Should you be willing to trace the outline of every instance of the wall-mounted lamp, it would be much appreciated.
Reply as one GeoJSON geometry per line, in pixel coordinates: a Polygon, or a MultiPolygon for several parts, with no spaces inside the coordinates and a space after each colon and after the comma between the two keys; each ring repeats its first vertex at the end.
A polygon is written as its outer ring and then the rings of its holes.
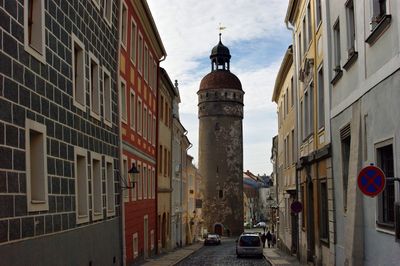
{"type": "Polygon", "coordinates": [[[134,179],[134,175],[140,173],[136,167],[134,163],[132,163],[132,167],[128,170],[128,176],[130,176],[130,182],[125,178],[121,176],[120,175],[121,183],[121,189],[131,189],[135,187],[136,180],[135,182],[134,179]]]}

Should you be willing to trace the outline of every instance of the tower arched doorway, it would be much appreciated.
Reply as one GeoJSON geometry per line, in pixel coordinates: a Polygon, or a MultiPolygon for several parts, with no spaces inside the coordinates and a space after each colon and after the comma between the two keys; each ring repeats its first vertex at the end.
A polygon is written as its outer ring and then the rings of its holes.
{"type": "Polygon", "coordinates": [[[223,230],[223,225],[221,223],[218,223],[214,224],[214,233],[219,235],[222,236],[223,230]]]}
{"type": "Polygon", "coordinates": [[[162,220],[162,233],[161,238],[162,248],[165,249],[166,247],[166,233],[167,235],[166,228],[167,230],[166,221],[166,215],[167,214],[163,213],[162,220]]]}

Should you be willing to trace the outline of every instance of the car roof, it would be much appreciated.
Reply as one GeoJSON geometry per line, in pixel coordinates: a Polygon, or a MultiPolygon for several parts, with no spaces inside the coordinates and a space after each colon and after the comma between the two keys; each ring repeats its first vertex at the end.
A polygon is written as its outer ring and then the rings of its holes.
{"type": "Polygon", "coordinates": [[[253,232],[250,232],[246,233],[242,233],[241,236],[259,236],[259,233],[253,232]]]}

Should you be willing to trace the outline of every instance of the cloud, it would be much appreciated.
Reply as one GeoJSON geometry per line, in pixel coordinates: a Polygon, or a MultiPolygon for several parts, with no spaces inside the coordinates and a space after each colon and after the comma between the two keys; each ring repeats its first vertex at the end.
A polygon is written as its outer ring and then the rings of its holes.
{"type": "Polygon", "coordinates": [[[212,47],[218,43],[218,26],[220,22],[228,29],[223,31],[222,40],[225,45],[229,47],[232,56],[231,63],[231,70],[241,80],[245,95],[244,119],[243,123],[244,133],[244,167],[255,173],[270,173],[272,168],[269,162],[272,136],[276,135],[276,106],[271,100],[274,83],[284,52],[291,41],[291,36],[283,22],[287,6],[287,1],[277,0],[254,0],[250,1],[240,0],[183,0],[148,0],[149,5],[168,55],[162,65],[167,71],[172,80],[178,79],[181,99],[180,110],[181,121],[188,131],[188,137],[193,145],[189,152],[197,163],[198,151],[198,140],[197,93],[201,79],[212,69],[209,57],[212,47]]]}

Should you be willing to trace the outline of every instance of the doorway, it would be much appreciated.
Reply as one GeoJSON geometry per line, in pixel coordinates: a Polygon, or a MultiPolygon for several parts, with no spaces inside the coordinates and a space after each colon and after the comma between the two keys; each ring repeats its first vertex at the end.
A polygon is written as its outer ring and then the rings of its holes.
{"type": "Polygon", "coordinates": [[[148,217],[146,214],[144,217],[144,249],[143,247],[144,253],[144,258],[147,258],[149,253],[148,252],[149,245],[148,244],[148,217]]]}
{"type": "Polygon", "coordinates": [[[214,225],[214,233],[219,235],[222,236],[223,228],[222,224],[218,223],[214,225]]]}

